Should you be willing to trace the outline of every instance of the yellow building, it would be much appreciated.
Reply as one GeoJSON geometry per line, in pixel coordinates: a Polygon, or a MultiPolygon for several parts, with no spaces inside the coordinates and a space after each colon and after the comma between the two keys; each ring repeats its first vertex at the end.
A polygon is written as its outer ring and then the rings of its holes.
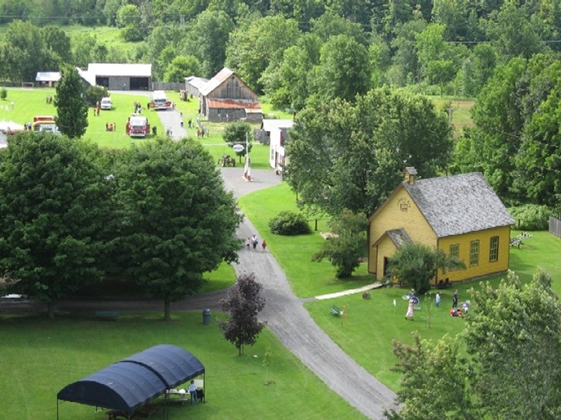
{"type": "Polygon", "coordinates": [[[387,273],[388,259],[406,242],[420,243],[443,250],[447,254],[457,255],[465,264],[467,269],[445,272],[439,271],[434,281],[435,285],[447,279],[451,282],[462,281],[507,271],[509,264],[510,229],[514,221],[499,198],[492,189],[481,173],[474,173],[417,180],[415,168],[407,167],[404,172],[404,180],[381,206],[369,217],[369,272],[376,275],[376,279],[381,280],[387,273]]]}

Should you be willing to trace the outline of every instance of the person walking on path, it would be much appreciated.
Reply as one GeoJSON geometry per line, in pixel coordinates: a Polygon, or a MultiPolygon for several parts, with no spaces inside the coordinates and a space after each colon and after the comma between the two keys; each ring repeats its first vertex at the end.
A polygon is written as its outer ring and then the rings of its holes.
{"type": "Polygon", "coordinates": [[[250,250],[251,238],[248,237],[245,244],[246,244],[247,251],[248,250],[250,250]]]}
{"type": "Polygon", "coordinates": [[[410,319],[414,320],[414,305],[416,300],[414,292],[414,290],[412,289],[409,295],[409,301],[408,308],[407,312],[405,316],[405,320],[407,320],[408,318],[412,318],[410,319]]]}
{"type": "Polygon", "coordinates": [[[256,250],[256,248],[258,244],[258,240],[256,236],[257,235],[253,235],[252,238],[252,242],[253,250],[256,250]]]}
{"type": "Polygon", "coordinates": [[[191,380],[191,382],[189,385],[188,389],[190,396],[190,402],[191,406],[193,404],[193,400],[195,400],[195,403],[198,404],[197,387],[194,382],[194,380],[191,380]]]}
{"type": "Polygon", "coordinates": [[[459,296],[458,294],[458,290],[456,289],[453,295],[452,309],[453,308],[458,308],[458,300],[459,296]]]}
{"type": "Polygon", "coordinates": [[[436,293],[435,302],[435,306],[438,308],[440,305],[441,297],[439,292],[436,293]]]}
{"type": "Polygon", "coordinates": [[[266,247],[267,245],[265,240],[263,240],[261,245],[262,245],[263,252],[264,251],[266,251],[266,247]]]}

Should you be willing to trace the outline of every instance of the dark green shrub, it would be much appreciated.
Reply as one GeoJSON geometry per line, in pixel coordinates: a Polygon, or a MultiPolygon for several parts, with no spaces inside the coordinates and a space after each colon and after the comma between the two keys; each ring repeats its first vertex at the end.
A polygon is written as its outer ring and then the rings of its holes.
{"type": "Polygon", "coordinates": [[[544,205],[527,204],[522,206],[512,207],[508,210],[515,221],[515,228],[518,230],[534,231],[541,230],[548,230],[549,217],[554,214],[553,210],[544,205]]]}
{"type": "Polygon", "coordinates": [[[6,88],[2,87],[0,90],[0,98],[1,100],[5,100],[7,97],[7,95],[8,93],[6,88]]]}
{"type": "Polygon", "coordinates": [[[269,221],[269,226],[273,234],[286,235],[291,235],[308,234],[312,232],[303,214],[289,211],[283,211],[269,221]]]}
{"type": "Polygon", "coordinates": [[[107,88],[100,86],[91,86],[87,89],[86,94],[86,101],[89,105],[93,106],[103,98],[105,97],[109,97],[109,94],[107,88]]]}

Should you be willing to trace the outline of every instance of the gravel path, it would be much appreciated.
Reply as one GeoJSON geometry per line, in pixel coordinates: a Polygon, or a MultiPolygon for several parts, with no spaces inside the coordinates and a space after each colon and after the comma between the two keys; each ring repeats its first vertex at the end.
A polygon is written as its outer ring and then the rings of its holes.
{"type": "MultiPolygon", "coordinates": [[[[278,336],[282,343],[327,385],[367,417],[373,419],[382,419],[384,408],[394,408],[395,393],[385,386],[355,362],[320,329],[304,308],[301,300],[293,294],[284,273],[270,252],[262,252],[259,246],[257,251],[248,251],[244,249],[239,252],[239,263],[235,265],[236,274],[254,273],[259,282],[263,284],[266,307],[260,315],[260,319],[268,322],[268,327],[278,336]]],[[[273,171],[263,170],[252,170],[252,182],[245,181],[242,176],[243,168],[220,168],[227,189],[233,191],[236,197],[278,184],[281,180],[273,171]]],[[[163,305],[161,301],[148,300],[136,301],[62,301],[57,303],[57,310],[99,310],[103,309],[124,310],[163,310],[163,305]]],[[[223,290],[202,296],[191,297],[171,305],[173,311],[185,310],[194,311],[206,308],[216,310],[220,309],[219,300],[226,294],[223,290]]],[[[158,111],[164,127],[171,127],[173,139],[179,139],[185,135],[185,129],[180,125],[181,117],[179,111],[158,111]]],[[[0,306],[0,312],[27,308],[46,309],[46,305],[30,301],[11,302],[3,300],[0,306]]],[[[251,222],[246,218],[236,233],[241,238],[247,238],[257,232],[251,222]]]]}
{"type": "MultiPolygon", "coordinates": [[[[268,251],[259,251],[260,245],[257,251],[239,251],[239,262],[235,267],[237,274],[254,273],[259,282],[263,284],[266,306],[259,318],[268,322],[268,326],[279,338],[288,349],[292,352],[326,384],[366,416],[373,419],[382,419],[384,408],[394,407],[395,393],[380,382],[356,363],[319,328],[302,305],[302,301],[292,293],[285,275],[274,258],[268,251]]],[[[252,182],[246,182],[242,176],[243,168],[220,168],[227,189],[231,190],[238,197],[247,193],[278,184],[281,179],[272,171],[252,170],[252,182]]],[[[240,238],[247,238],[257,232],[251,222],[246,219],[237,231],[240,238]]]]}

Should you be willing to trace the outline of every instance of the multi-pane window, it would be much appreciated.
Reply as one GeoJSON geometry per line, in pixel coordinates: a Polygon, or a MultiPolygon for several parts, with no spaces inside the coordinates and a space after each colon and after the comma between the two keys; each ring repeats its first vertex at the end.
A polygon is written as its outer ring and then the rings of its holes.
{"type": "Polygon", "coordinates": [[[475,240],[470,242],[470,266],[476,266],[479,264],[479,260],[480,244],[479,240],[475,240]]]}
{"type": "Polygon", "coordinates": [[[451,245],[450,246],[449,253],[450,257],[454,257],[459,258],[459,244],[453,244],[451,245]]]}
{"type": "Polygon", "coordinates": [[[499,249],[499,236],[494,236],[490,238],[490,243],[489,260],[490,262],[494,262],[498,261],[499,249]]]}

